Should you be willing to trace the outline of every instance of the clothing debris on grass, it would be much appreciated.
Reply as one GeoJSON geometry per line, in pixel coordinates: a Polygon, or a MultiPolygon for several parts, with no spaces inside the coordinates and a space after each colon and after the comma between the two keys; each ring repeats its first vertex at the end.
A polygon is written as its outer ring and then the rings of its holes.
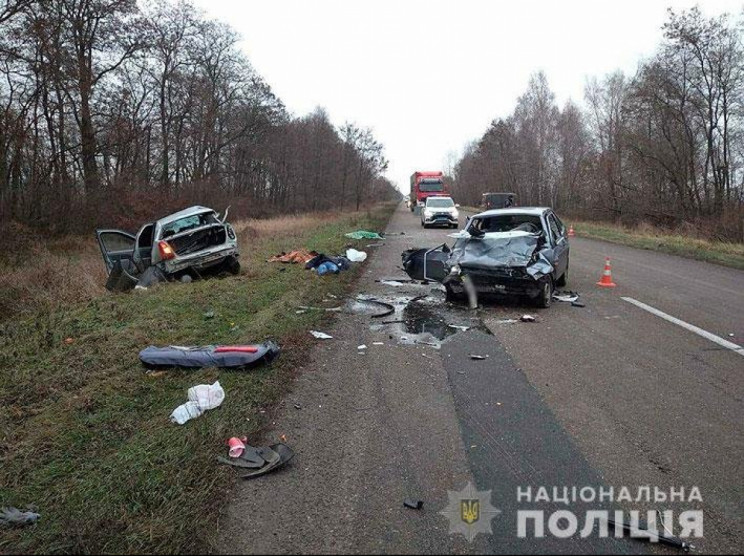
{"type": "Polygon", "coordinates": [[[206,411],[219,407],[225,399],[225,392],[218,381],[211,385],[204,384],[189,388],[187,395],[189,401],[176,408],[171,415],[170,420],[177,424],[182,425],[192,419],[199,417],[206,411]]]}
{"type": "Polygon", "coordinates": [[[356,240],[365,239],[371,239],[380,240],[385,238],[375,232],[366,231],[362,230],[357,231],[345,234],[345,237],[352,239],[358,239],[356,240]]]}
{"type": "Polygon", "coordinates": [[[315,251],[295,250],[288,252],[283,252],[270,258],[267,262],[278,262],[294,264],[300,263],[305,264],[320,254],[315,251]]]}
{"type": "Polygon", "coordinates": [[[14,507],[4,507],[0,509],[0,526],[9,527],[16,527],[34,524],[40,519],[41,515],[30,510],[22,511],[14,507]]]}

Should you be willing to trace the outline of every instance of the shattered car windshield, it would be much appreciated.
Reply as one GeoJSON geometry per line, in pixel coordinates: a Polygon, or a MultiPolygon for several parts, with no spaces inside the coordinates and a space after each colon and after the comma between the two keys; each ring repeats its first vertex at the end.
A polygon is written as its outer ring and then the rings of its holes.
{"type": "Polygon", "coordinates": [[[426,203],[427,207],[434,208],[450,208],[455,205],[451,198],[429,198],[426,203]]]}
{"type": "Polygon", "coordinates": [[[217,224],[219,222],[214,212],[208,212],[184,217],[168,223],[163,226],[162,238],[166,238],[188,230],[212,224],[217,224]]]}
{"type": "Polygon", "coordinates": [[[473,219],[469,228],[478,232],[485,233],[520,231],[531,233],[538,233],[542,231],[542,222],[538,215],[513,214],[511,215],[502,215],[473,219]]]}

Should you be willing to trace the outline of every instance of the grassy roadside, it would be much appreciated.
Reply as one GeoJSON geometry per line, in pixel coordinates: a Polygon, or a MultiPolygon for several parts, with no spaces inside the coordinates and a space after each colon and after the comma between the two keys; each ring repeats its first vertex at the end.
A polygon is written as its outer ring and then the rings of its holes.
{"type": "Polygon", "coordinates": [[[567,225],[573,225],[577,236],[607,241],[642,249],[658,251],[744,270],[744,244],[739,243],[718,242],[673,234],[668,234],[649,227],[641,227],[633,229],[608,224],[578,221],[566,221],[567,225]]]}
{"type": "Polygon", "coordinates": [[[239,277],[158,286],[148,291],[114,295],[108,293],[48,311],[40,309],[0,323],[0,430],[0,506],[35,507],[43,517],[36,526],[6,531],[0,537],[0,552],[69,553],[116,553],[169,552],[202,553],[215,526],[219,508],[235,479],[234,471],[213,461],[228,437],[240,434],[255,440],[265,425],[262,409],[276,403],[288,388],[293,371],[313,342],[306,330],[322,325],[322,313],[295,314],[297,304],[317,304],[329,293],[340,295],[351,287],[360,268],[336,276],[318,277],[296,265],[265,262],[266,258],[280,251],[303,247],[329,253],[339,252],[350,242],[342,234],[358,229],[381,229],[394,208],[387,206],[360,213],[297,221],[290,218],[238,224],[243,272],[239,277]],[[248,372],[223,372],[213,369],[193,372],[171,371],[159,376],[145,375],[136,354],[148,344],[182,345],[253,342],[269,338],[279,339],[284,353],[271,367],[248,372]],[[185,401],[188,387],[218,379],[226,392],[224,405],[181,427],[168,422],[169,412],[185,401]],[[205,318],[206,311],[214,311],[214,318],[205,318]]]}

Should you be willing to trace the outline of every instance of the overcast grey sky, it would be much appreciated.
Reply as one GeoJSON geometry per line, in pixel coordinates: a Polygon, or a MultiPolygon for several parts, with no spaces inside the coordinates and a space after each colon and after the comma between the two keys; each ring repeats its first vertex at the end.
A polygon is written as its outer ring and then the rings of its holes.
{"type": "MultiPolygon", "coordinates": [[[[194,0],[209,16],[227,22],[243,36],[242,46],[252,63],[294,115],[303,115],[319,106],[325,107],[336,126],[348,120],[373,129],[390,162],[388,177],[407,193],[409,175],[416,170],[443,170],[449,153],[460,153],[467,143],[480,137],[494,117],[509,115],[533,71],[544,70],[561,106],[569,97],[582,103],[585,78],[621,69],[633,74],[640,59],[651,54],[660,42],[667,8],[688,9],[698,2],[681,0],[591,0],[533,1],[457,0],[194,0]]],[[[707,16],[729,11],[738,18],[744,5],[741,0],[708,0],[699,4],[707,16]]]]}

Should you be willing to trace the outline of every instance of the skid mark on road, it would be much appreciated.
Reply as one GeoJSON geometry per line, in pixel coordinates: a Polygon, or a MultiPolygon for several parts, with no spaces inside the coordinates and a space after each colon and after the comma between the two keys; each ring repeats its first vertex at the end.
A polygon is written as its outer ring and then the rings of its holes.
{"type": "Polygon", "coordinates": [[[667,314],[651,306],[629,297],[622,297],[622,299],[650,313],[679,326],[704,338],[736,353],[740,355],[744,356],[744,347],[735,344],[705,330],[667,314]]]}

